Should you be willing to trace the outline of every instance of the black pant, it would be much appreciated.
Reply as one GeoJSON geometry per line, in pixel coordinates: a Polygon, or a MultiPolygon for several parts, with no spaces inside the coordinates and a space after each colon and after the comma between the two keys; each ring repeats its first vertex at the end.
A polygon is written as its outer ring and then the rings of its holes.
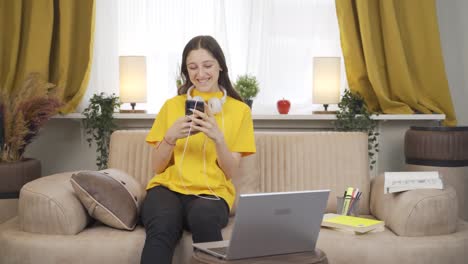
{"type": "Polygon", "coordinates": [[[141,259],[141,264],[158,263],[171,263],[175,247],[180,239],[184,229],[192,232],[193,243],[216,241],[222,240],[221,229],[227,225],[229,212],[227,204],[223,199],[217,200],[209,200],[197,197],[193,195],[186,195],[174,192],[162,186],[157,186],[149,190],[142,207],[141,214],[142,221],[146,231],[146,238],[141,259]]]}

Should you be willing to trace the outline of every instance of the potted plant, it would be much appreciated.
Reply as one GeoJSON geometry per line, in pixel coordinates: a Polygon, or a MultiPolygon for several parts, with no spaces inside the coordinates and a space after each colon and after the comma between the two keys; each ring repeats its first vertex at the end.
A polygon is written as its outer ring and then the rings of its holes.
{"type": "Polygon", "coordinates": [[[83,124],[87,137],[87,141],[90,147],[92,146],[92,142],[95,141],[97,148],[97,157],[96,164],[99,170],[107,168],[110,137],[112,133],[116,130],[117,126],[114,122],[113,114],[114,110],[118,110],[121,104],[118,97],[114,94],[107,96],[103,93],[98,94],[94,94],[90,101],[88,107],[84,109],[83,114],[86,117],[83,120],[83,124]]]}
{"type": "Polygon", "coordinates": [[[371,170],[373,169],[376,162],[376,154],[379,150],[378,138],[379,134],[376,130],[377,125],[377,121],[371,119],[371,114],[368,110],[363,98],[357,93],[352,93],[348,90],[346,90],[338,105],[339,109],[336,114],[337,120],[334,122],[335,130],[340,131],[358,131],[366,133],[368,136],[368,145],[369,165],[371,170]]]}
{"type": "Polygon", "coordinates": [[[174,77],[177,90],[185,83],[185,79],[183,74],[180,71],[181,68],[179,63],[178,62],[176,69],[174,77]]]}
{"type": "Polygon", "coordinates": [[[41,176],[41,165],[39,160],[25,157],[24,155],[27,147],[38,135],[40,130],[49,119],[58,112],[63,103],[58,94],[58,90],[55,85],[47,82],[37,73],[30,73],[21,86],[14,89],[3,88],[0,92],[0,173],[0,198],[17,198],[20,190],[24,184],[41,176]]]}
{"type": "Polygon", "coordinates": [[[247,74],[239,75],[234,85],[234,89],[238,92],[244,101],[248,104],[250,108],[252,107],[253,99],[255,98],[259,91],[259,84],[255,76],[247,74]]]}

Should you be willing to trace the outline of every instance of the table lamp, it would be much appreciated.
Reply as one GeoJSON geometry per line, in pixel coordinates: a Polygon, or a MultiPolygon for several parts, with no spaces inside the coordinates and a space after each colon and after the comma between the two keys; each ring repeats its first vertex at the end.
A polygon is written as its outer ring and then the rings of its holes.
{"type": "Polygon", "coordinates": [[[146,58],[143,56],[120,56],[119,59],[120,98],[121,103],[130,103],[132,110],[127,110],[123,109],[119,111],[122,113],[146,113],[146,110],[139,110],[135,109],[136,103],[145,103],[146,101],[147,88],[146,73],[146,58]]]}
{"type": "Polygon", "coordinates": [[[314,111],[313,114],[336,114],[336,111],[328,111],[327,109],[329,104],[338,104],[340,100],[340,81],[341,77],[340,72],[340,57],[314,57],[313,66],[313,104],[322,104],[324,107],[324,111],[314,111]]]}

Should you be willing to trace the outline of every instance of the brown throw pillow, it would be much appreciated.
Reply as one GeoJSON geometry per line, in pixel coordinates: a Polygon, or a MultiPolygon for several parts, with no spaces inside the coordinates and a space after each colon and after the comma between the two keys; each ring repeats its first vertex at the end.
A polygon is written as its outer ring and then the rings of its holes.
{"type": "Polygon", "coordinates": [[[88,212],[90,216],[109,226],[120,229],[129,230],[134,230],[138,219],[139,209],[145,195],[145,191],[135,179],[124,172],[114,169],[108,169],[100,171],[85,171],[73,174],[70,180],[76,194],[88,212]]]}

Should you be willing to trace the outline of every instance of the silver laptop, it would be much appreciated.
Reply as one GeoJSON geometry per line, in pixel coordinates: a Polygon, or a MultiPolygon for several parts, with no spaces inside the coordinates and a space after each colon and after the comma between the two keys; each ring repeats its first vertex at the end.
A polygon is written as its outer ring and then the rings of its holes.
{"type": "Polygon", "coordinates": [[[309,251],[314,251],[330,190],[317,190],[315,191],[283,192],[271,193],[246,194],[240,195],[234,226],[230,240],[201,243],[194,243],[193,246],[197,249],[223,259],[229,260],[309,251]]]}

